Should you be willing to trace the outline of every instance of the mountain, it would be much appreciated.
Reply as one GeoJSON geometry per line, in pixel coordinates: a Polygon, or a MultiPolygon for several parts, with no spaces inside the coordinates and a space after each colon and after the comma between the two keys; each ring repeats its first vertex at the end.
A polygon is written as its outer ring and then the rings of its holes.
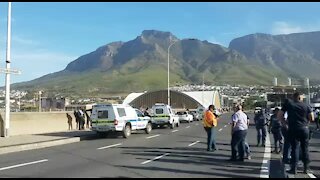
{"type": "Polygon", "coordinates": [[[309,77],[311,81],[315,81],[319,82],[320,77],[318,72],[320,68],[320,31],[316,32],[296,33],[285,35],[273,35],[257,33],[234,39],[230,43],[228,48],[233,49],[245,55],[247,59],[251,62],[260,63],[265,67],[269,67],[286,73],[287,75],[296,79],[301,79],[309,77]]]}
{"type": "Polygon", "coordinates": [[[262,57],[256,55],[262,45],[251,44],[245,44],[241,47],[241,43],[260,43],[259,38],[266,36],[267,38],[273,37],[268,35],[250,35],[247,37],[239,38],[232,41],[229,49],[220,45],[194,39],[186,39],[180,40],[170,32],[166,32],[153,30],[145,30],[133,40],[126,42],[113,42],[100,47],[94,51],[85,55],[81,56],[68,64],[64,70],[46,75],[31,81],[21,83],[13,84],[12,88],[17,88],[27,90],[42,90],[46,92],[59,93],[64,95],[93,96],[102,96],[108,94],[115,94],[165,89],[167,88],[167,78],[168,48],[171,42],[177,41],[170,49],[170,82],[171,86],[178,84],[195,83],[202,83],[203,76],[206,84],[235,84],[271,84],[274,76],[286,78],[286,73],[270,63],[265,63],[262,57]]]}

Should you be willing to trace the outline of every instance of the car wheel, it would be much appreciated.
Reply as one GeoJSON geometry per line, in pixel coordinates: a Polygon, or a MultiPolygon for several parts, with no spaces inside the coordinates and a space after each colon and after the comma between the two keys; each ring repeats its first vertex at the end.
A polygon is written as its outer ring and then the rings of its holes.
{"type": "Polygon", "coordinates": [[[146,134],[149,134],[151,132],[152,128],[152,127],[151,123],[148,123],[145,130],[146,134]]]}
{"type": "Polygon", "coordinates": [[[170,123],[170,127],[172,130],[175,126],[175,122],[173,121],[171,125],[170,123]]]}
{"type": "Polygon", "coordinates": [[[128,138],[131,134],[131,128],[129,124],[126,124],[126,125],[123,131],[123,136],[124,138],[128,138]]]}

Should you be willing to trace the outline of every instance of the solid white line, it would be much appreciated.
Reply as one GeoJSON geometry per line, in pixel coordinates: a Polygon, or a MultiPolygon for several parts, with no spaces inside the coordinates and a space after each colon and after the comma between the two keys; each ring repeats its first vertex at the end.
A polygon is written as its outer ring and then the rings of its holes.
{"type": "Polygon", "coordinates": [[[271,147],[269,134],[267,133],[265,145],[266,145],[264,154],[262,163],[260,173],[260,178],[269,178],[270,161],[271,155],[271,147]]]}
{"type": "Polygon", "coordinates": [[[148,138],[146,139],[153,138],[161,135],[159,134],[155,135],[151,136],[145,138],[148,138]]]}
{"type": "Polygon", "coordinates": [[[190,128],[190,126],[185,127],[188,128],[190,128]]]}
{"type": "Polygon", "coordinates": [[[173,130],[172,132],[174,132],[172,133],[176,132],[180,130],[173,130]]]}
{"type": "Polygon", "coordinates": [[[145,164],[153,161],[161,158],[165,156],[170,154],[171,153],[166,153],[162,155],[154,158],[152,160],[148,160],[141,163],[139,164],[145,164]]]}
{"type": "Polygon", "coordinates": [[[115,144],[111,145],[98,148],[96,149],[100,150],[109,148],[122,145],[122,143],[117,143],[119,144],[115,144]]]}
{"type": "Polygon", "coordinates": [[[0,168],[0,172],[1,171],[5,170],[19,167],[33,164],[44,162],[48,161],[48,159],[42,159],[44,160],[35,161],[27,163],[20,164],[6,167],[0,168]]]}
{"type": "Polygon", "coordinates": [[[222,128],[221,128],[217,131],[222,131],[222,128]]]}
{"type": "Polygon", "coordinates": [[[194,142],[188,145],[188,146],[192,146],[200,142],[201,141],[197,141],[195,142],[194,142]]]}
{"type": "Polygon", "coordinates": [[[310,173],[308,173],[309,177],[312,178],[316,178],[316,176],[310,173]]]}

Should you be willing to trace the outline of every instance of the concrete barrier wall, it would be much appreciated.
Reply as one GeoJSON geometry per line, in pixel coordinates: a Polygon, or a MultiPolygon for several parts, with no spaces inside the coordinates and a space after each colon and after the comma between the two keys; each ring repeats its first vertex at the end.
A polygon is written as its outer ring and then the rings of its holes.
{"type": "MultiPolygon", "coordinates": [[[[63,131],[67,131],[68,129],[68,125],[67,120],[66,113],[69,113],[73,119],[73,129],[77,128],[76,127],[75,116],[74,118],[73,112],[69,111],[71,112],[61,111],[63,112],[12,112],[10,115],[11,117],[9,133],[10,136],[29,134],[37,134],[55,132],[63,131]]],[[[2,118],[4,121],[4,113],[1,113],[2,118]]]]}

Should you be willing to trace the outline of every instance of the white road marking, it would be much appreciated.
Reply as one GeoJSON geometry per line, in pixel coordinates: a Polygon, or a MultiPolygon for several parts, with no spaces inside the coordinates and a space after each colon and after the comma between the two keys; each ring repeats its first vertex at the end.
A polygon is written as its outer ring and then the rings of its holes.
{"type": "Polygon", "coordinates": [[[185,127],[188,128],[190,128],[190,126],[185,127]]]}
{"type": "Polygon", "coordinates": [[[141,164],[146,164],[153,161],[161,158],[170,154],[171,153],[166,153],[162,155],[154,158],[153,159],[142,162],[141,164]]]}
{"type": "Polygon", "coordinates": [[[192,146],[200,142],[201,141],[197,141],[195,142],[194,142],[188,145],[188,146],[192,146]]]}
{"type": "Polygon", "coordinates": [[[271,155],[271,151],[270,138],[268,132],[266,138],[265,150],[262,163],[260,173],[260,178],[269,178],[270,161],[271,155]]]}
{"type": "Polygon", "coordinates": [[[100,150],[109,148],[122,145],[122,143],[117,143],[119,144],[115,144],[111,145],[98,148],[96,149],[100,150]]]}
{"type": "Polygon", "coordinates": [[[227,125],[224,125],[224,127],[227,127],[227,125]]]}
{"type": "Polygon", "coordinates": [[[14,168],[20,167],[28,165],[40,163],[48,161],[48,159],[42,159],[44,160],[35,161],[27,163],[20,164],[6,167],[0,168],[0,172],[1,171],[14,168]]]}
{"type": "Polygon", "coordinates": [[[172,132],[174,132],[172,133],[176,132],[180,130],[173,130],[172,132]]]}
{"type": "Polygon", "coordinates": [[[197,122],[196,126],[200,125],[198,124],[197,122]]]}
{"type": "Polygon", "coordinates": [[[312,178],[316,178],[316,176],[310,173],[308,173],[309,177],[312,178]]]}
{"type": "Polygon", "coordinates": [[[159,134],[155,135],[151,136],[145,138],[148,138],[146,139],[153,138],[161,135],[159,134]]]}
{"type": "Polygon", "coordinates": [[[221,128],[217,131],[222,131],[222,128],[221,128]]]}

